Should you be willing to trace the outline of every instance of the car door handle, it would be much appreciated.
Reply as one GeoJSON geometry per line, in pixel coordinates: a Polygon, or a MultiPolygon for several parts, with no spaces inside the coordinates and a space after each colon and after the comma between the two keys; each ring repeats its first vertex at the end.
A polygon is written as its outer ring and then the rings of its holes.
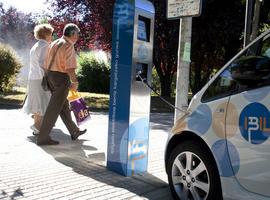
{"type": "Polygon", "coordinates": [[[214,112],[219,113],[224,113],[225,111],[225,109],[223,108],[219,108],[221,109],[218,109],[214,112]]]}

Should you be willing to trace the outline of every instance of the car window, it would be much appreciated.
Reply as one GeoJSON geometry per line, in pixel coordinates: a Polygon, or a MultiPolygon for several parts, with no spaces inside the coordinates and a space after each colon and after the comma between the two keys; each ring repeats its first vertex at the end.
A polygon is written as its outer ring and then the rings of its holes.
{"type": "Polygon", "coordinates": [[[269,37],[255,43],[249,48],[239,55],[211,84],[205,92],[202,98],[202,102],[206,102],[214,100],[244,91],[270,85],[270,37],[269,37]]]}
{"type": "Polygon", "coordinates": [[[211,101],[217,99],[230,95],[236,88],[236,84],[238,84],[233,79],[231,75],[231,68],[229,67],[223,71],[219,76],[208,88],[204,94],[202,98],[202,101],[205,102],[211,101]]]}
{"type": "Polygon", "coordinates": [[[262,44],[261,51],[260,50],[259,54],[267,57],[270,58],[270,34],[269,37],[267,39],[266,38],[262,44]]]}

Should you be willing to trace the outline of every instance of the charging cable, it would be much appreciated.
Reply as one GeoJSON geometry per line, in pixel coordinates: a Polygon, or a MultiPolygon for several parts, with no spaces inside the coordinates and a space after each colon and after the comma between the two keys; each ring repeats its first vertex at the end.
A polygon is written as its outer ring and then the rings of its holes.
{"type": "Polygon", "coordinates": [[[138,78],[151,90],[164,102],[172,108],[177,110],[186,114],[189,112],[187,111],[186,111],[175,106],[165,99],[157,92],[149,85],[146,78],[144,78],[141,76],[142,72],[143,71],[138,71],[136,77],[137,78],[138,78]]]}

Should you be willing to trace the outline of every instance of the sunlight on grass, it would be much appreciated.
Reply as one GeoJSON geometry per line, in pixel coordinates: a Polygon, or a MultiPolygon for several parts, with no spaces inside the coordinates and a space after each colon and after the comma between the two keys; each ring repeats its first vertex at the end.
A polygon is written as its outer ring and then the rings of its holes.
{"type": "MultiPolygon", "coordinates": [[[[84,92],[80,92],[81,96],[83,97],[86,102],[87,106],[89,106],[91,112],[92,111],[108,111],[109,109],[109,95],[107,94],[100,94],[84,92]]],[[[0,93],[0,104],[18,105],[22,105],[26,95],[25,96],[26,88],[15,87],[12,92],[11,91],[7,93],[0,93]]],[[[151,112],[172,112],[175,110],[169,106],[161,100],[160,99],[160,98],[156,96],[152,96],[151,99],[151,112]]],[[[173,106],[175,102],[175,98],[166,98],[173,106]]]]}
{"type": "Polygon", "coordinates": [[[0,93],[0,103],[5,104],[12,104],[21,105],[23,102],[25,98],[25,96],[26,88],[17,87],[13,87],[15,88],[11,91],[3,93],[0,93]]]}
{"type": "MultiPolygon", "coordinates": [[[[90,108],[90,110],[108,110],[109,106],[109,95],[103,94],[90,93],[84,92],[80,92],[81,95],[85,100],[87,104],[90,108]]],[[[24,100],[26,96],[26,88],[19,87],[15,87],[12,91],[4,93],[0,93],[0,104],[7,104],[22,105],[24,100]]]]}
{"type": "Polygon", "coordinates": [[[80,92],[81,95],[85,100],[87,104],[90,107],[90,111],[91,109],[95,110],[97,109],[100,110],[108,110],[109,108],[109,95],[103,94],[90,93],[84,92],[80,92]]]}

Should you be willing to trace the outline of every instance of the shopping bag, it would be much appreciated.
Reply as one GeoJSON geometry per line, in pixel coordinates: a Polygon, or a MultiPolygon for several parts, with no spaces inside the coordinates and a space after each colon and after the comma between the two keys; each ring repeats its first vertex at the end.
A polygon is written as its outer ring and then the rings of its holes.
{"type": "Polygon", "coordinates": [[[77,124],[79,125],[86,121],[90,119],[90,113],[88,108],[86,104],[84,99],[83,99],[79,93],[72,90],[70,90],[69,93],[68,98],[67,98],[69,102],[71,111],[73,111],[74,115],[76,119],[77,124]]]}

